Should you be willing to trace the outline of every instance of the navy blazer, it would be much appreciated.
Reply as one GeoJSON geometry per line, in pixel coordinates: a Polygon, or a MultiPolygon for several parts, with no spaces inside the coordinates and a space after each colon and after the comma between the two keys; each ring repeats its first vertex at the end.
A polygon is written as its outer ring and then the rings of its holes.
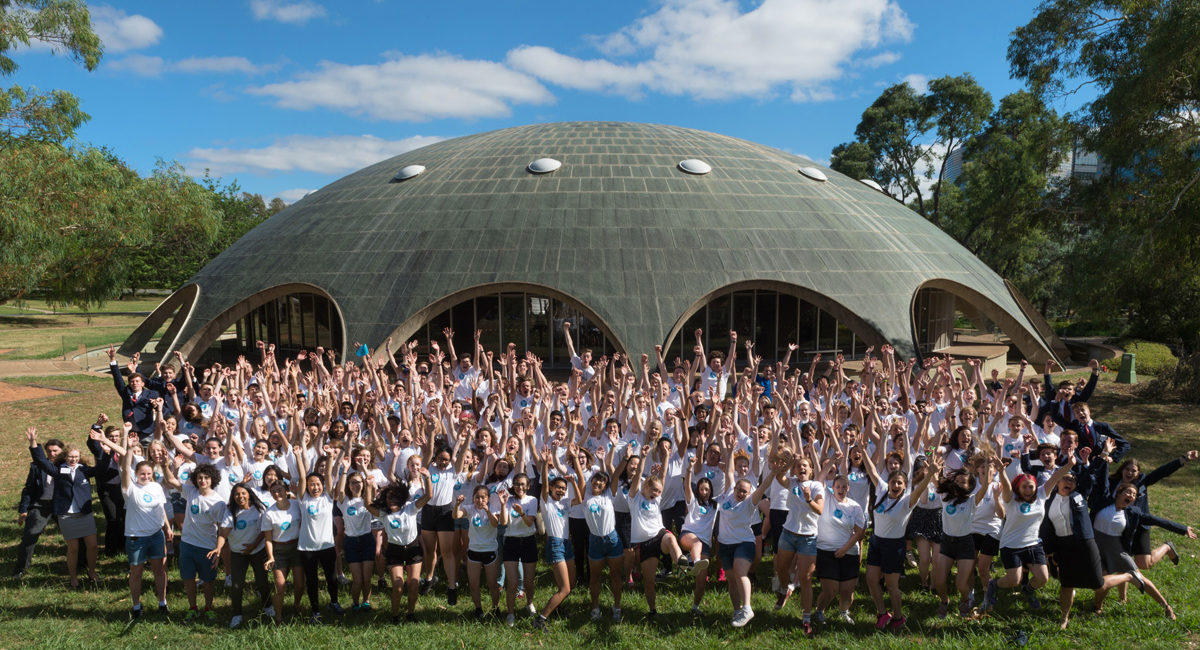
{"type": "Polygon", "coordinates": [[[1058,425],[1065,428],[1076,420],[1070,407],[1074,404],[1088,401],[1094,392],[1098,378],[1098,373],[1093,372],[1090,376],[1086,385],[1081,391],[1073,395],[1066,404],[1054,399],[1057,394],[1057,389],[1053,387],[1050,374],[1043,375],[1046,387],[1046,403],[1040,407],[1036,420],[1040,423],[1048,412],[1058,425]]]}
{"type": "MultiPolygon", "coordinates": [[[[1133,503],[1125,509],[1126,525],[1120,537],[1123,550],[1132,554],[1133,542],[1135,536],[1140,528],[1152,526],[1157,526],[1180,535],[1187,535],[1187,526],[1170,520],[1152,515],[1133,503]]],[[[1109,466],[1107,462],[1098,459],[1097,463],[1101,465],[1094,474],[1095,480],[1090,504],[1093,517],[1115,501],[1111,496],[1109,466]]]]}
{"type": "Polygon", "coordinates": [[[30,507],[35,502],[39,500],[43,492],[48,475],[36,462],[31,462],[29,470],[25,484],[21,492],[18,508],[18,513],[23,514],[27,513],[30,507]]]}
{"type": "Polygon", "coordinates": [[[1091,447],[1094,455],[1102,452],[1105,441],[1110,438],[1115,441],[1116,447],[1111,455],[1113,463],[1120,461],[1131,448],[1131,444],[1116,432],[1109,424],[1092,420],[1091,425],[1091,431],[1090,436],[1083,422],[1076,421],[1069,424],[1067,428],[1076,433],[1078,438],[1078,448],[1091,447]]]}
{"type": "Polygon", "coordinates": [[[126,384],[121,374],[120,369],[115,363],[110,363],[110,371],[113,377],[114,385],[122,400],[122,419],[126,422],[132,422],[134,431],[143,434],[151,434],[156,429],[151,400],[160,397],[158,393],[145,386],[135,401],[132,392],[126,384]]]}
{"type": "MultiPolygon", "coordinates": [[[[80,463],[75,472],[73,481],[69,479],[65,463],[52,463],[46,458],[42,445],[30,448],[33,461],[41,470],[54,476],[53,491],[54,515],[66,515],[73,504],[78,514],[92,513],[92,487],[90,481],[93,477],[106,477],[108,470],[100,469],[80,463]]],[[[98,467],[103,468],[108,466],[108,455],[104,454],[98,460],[98,467]]]]}
{"type": "MultiPolygon", "coordinates": [[[[1088,506],[1095,481],[1095,473],[1098,469],[1107,470],[1107,463],[1101,461],[1082,468],[1078,461],[1072,470],[1076,477],[1076,488],[1070,495],[1071,523],[1073,536],[1083,540],[1094,539],[1094,533],[1091,516],[1088,506]]],[[[1043,538],[1057,534],[1048,515],[1044,519],[1040,531],[1043,538]]],[[[1045,507],[1046,513],[1055,499],[1060,498],[1056,486],[1055,490],[1047,496],[1045,507]]]]}

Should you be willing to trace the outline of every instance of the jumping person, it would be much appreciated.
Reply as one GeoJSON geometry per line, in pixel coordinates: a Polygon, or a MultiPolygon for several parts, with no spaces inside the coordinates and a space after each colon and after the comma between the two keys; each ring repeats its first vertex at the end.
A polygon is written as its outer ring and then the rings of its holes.
{"type": "MultiPolygon", "coordinates": [[[[383,526],[383,530],[387,538],[387,546],[384,554],[391,579],[391,619],[394,624],[402,621],[400,612],[402,588],[407,595],[406,613],[403,620],[411,621],[414,615],[419,592],[419,583],[423,552],[418,535],[418,515],[432,497],[433,492],[429,469],[423,468],[419,471],[424,485],[423,494],[416,501],[410,500],[409,487],[407,481],[394,481],[381,491],[378,496],[368,502],[367,509],[383,526]]],[[[370,497],[374,489],[369,481],[366,485],[366,494],[370,497]]]]}

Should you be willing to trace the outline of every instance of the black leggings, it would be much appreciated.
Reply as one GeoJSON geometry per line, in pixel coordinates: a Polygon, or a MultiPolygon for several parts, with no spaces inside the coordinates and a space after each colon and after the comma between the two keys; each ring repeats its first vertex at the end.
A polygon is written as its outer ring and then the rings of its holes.
{"type": "Polygon", "coordinates": [[[570,539],[573,548],[576,571],[576,583],[580,585],[588,585],[590,578],[590,567],[587,556],[588,542],[590,531],[584,518],[568,518],[570,539]]]}
{"type": "Polygon", "coordinates": [[[313,613],[319,612],[318,567],[322,569],[325,575],[327,589],[331,604],[338,604],[338,591],[339,585],[336,574],[336,559],[337,555],[335,546],[316,551],[300,551],[299,553],[305,576],[306,590],[313,613]]]}
{"type": "Polygon", "coordinates": [[[105,518],[104,547],[105,554],[109,556],[120,555],[124,553],[124,538],[125,516],[124,497],[119,483],[117,484],[106,484],[100,487],[100,499],[105,518]]]}
{"type": "Polygon", "coordinates": [[[232,587],[230,591],[232,615],[241,615],[243,611],[242,603],[245,578],[247,569],[252,568],[254,572],[255,584],[255,592],[259,595],[260,603],[264,607],[271,603],[271,592],[268,586],[268,576],[265,567],[266,554],[265,549],[252,554],[246,554],[235,552],[231,553],[231,569],[232,587]]]}

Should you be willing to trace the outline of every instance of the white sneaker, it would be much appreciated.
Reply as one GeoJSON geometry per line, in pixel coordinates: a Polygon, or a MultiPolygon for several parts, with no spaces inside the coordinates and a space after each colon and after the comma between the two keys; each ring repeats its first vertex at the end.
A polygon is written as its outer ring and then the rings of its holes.
{"type": "Polygon", "coordinates": [[[841,620],[849,624],[853,624],[854,620],[849,611],[847,610],[842,610],[839,615],[841,620]]]}
{"type": "Polygon", "coordinates": [[[275,611],[273,606],[268,606],[264,608],[262,613],[265,617],[274,619],[275,615],[275,611]]]}
{"type": "Polygon", "coordinates": [[[733,627],[739,628],[745,626],[754,616],[753,610],[748,607],[739,610],[738,615],[734,617],[733,627]]]}
{"type": "Polygon", "coordinates": [[[535,617],[538,613],[535,607],[532,603],[530,603],[527,608],[530,615],[535,617]]]}
{"type": "Polygon", "coordinates": [[[506,623],[510,628],[515,626],[515,618],[514,614],[510,613],[506,615],[506,623]]]}
{"type": "Polygon", "coordinates": [[[243,617],[240,615],[236,615],[232,617],[229,625],[230,629],[235,629],[240,626],[243,621],[243,617]]]}
{"type": "Polygon", "coordinates": [[[233,584],[232,577],[228,575],[227,575],[224,580],[224,586],[227,588],[232,588],[233,584]]]}
{"type": "Polygon", "coordinates": [[[710,564],[710,560],[706,559],[701,559],[694,564],[692,568],[693,574],[698,574],[704,571],[708,568],[710,564]]]}
{"type": "Polygon", "coordinates": [[[590,617],[592,621],[597,621],[601,620],[602,616],[601,610],[598,608],[596,608],[591,611],[591,617],[590,617]]]}

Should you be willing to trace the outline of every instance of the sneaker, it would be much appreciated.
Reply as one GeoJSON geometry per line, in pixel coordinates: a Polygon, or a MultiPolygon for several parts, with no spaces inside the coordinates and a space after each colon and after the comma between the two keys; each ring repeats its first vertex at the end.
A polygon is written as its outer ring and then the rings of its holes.
{"type": "Polygon", "coordinates": [[[373,608],[371,603],[368,601],[363,601],[360,606],[360,610],[366,612],[372,611],[373,608]]]}
{"type": "Polygon", "coordinates": [[[1040,610],[1041,606],[1040,600],[1037,597],[1036,590],[1026,585],[1022,590],[1026,597],[1027,603],[1032,610],[1040,610]]]}
{"type": "Polygon", "coordinates": [[[628,576],[625,583],[626,588],[632,588],[635,586],[635,582],[633,576],[628,576]]]}
{"type": "Polygon", "coordinates": [[[593,608],[591,612],[590,619],[593,621],[600,621],[602,617],[601,609],[597,608],[593,608]]]}
{"type": "Polygon", "coordinates": [[[775,610],[779,610],[783,608],[792,593],[792,589],[791,585],[788,585],[787,590],[777,591],[777,600],[775,606],[775,610]]]}
{"type": "Polygon", "coordinates": [[[876,625],[876,629],[881,631],[885,629],[891,623],[892,617],[889,612],[884,612],[878,616],[876,625]]]}
{"type": "Polygon", "coordinates": [[[848,610],[841,610],[839,614],[839,618],[845,623],[850,624],[854,624],[854,620],[852,616],[848,610]]]}
{"type": "Polygon", "coordinates": [[[318,625],[322,623],[321,616],[319,612],[313,612],[309,620],[310,624],[318,625]]]}
{"type": "Polygon", "coordinates": [[[694,604],[691,609],[691,614],[694,616],[699,616],[702,614],[701,610],[699,606],[694,604]]]}
{"type": "Polygon", "coordinates": [[[12,578],[17,581],[23,580],[26,576],[27,571],[23,569],[19,569],[13,573],[12,578]]]}
{"type": "Polygon", "coordinates": [[[959,616],[965,618],[970,616],[973,608],[972,604],[968,601],[961,601],[958,605],[958,612],[959,616]]]}
{"type": "Polygon", "coordinates": [[[268,606],[263,609],[262,614],[265,617],[274,619],[275,615],[275,611],[273,606],[268,606]]]}
{"type": "Polygon", "coordinates": [[[334,602],[329,604],[329,610],[336,614],[341,615],[345,613],[344,609],[338,602],[334,602]]]}
{"type": "Polygon", "coordinates": [[[732,626],[736,628],[742,628],[753,618],[754,612],[749,607],[745,607],[738,610],[735,614],[732,621],[732,626]]]}
{"type": "Polygon", "coordinates": [[[889,629],[893,631],[897,631],[904,627],[907,620],[905,616],[901,615],[900,616],[892,618],[889,624],[889,629]]]}
{"type": "Polygon", "coordinates": [[[710,559],[702,559],[692,564],[692,569],[693,573],[698,574],[707,570],[710,564],[710,559]]]}
{"type": "Polygon", "coordinates": [[[243,617],[240,615],[236,615],[231,618],[229,625],[230,629],[236,629],[241,625],[243,621],[243,617]]]}
{"type": "Polygon", "coordinates": [[[945,619],[948,615],[949,603],[948,601],[939,601],[937,612],[937,618],[941,619],[945,619]]]}
{"type": "Polygon", "coordinates": [[[981,611],[986,612],[990,611],[995,608],[997,601],[997,595],[998,587],[995,579],[990,579],[988,582],[983,601],[981,605],[981,611]]]}
{"type": "Polygon", "coordinates": [[[161,615],[168,616],[170,613],[169,606],[165,604],[161,604],[158,606],[158,610],[161,615]]]}
{"type": "Polygon", "coordinates": [[[969,610],[974,608],[976,602],[975,597],[975,592],[973,588],[968,592],[967,607],[968,611],[969,610]]]}
{"type": "Polygon", "coordinates": [[[650,610],[646,613],[645,618],[646,622],[652,623],[656,620],[657,614],[657,610],[650,610]]]}
{"type": "Polygon", "coordinates": [[[210,609],[206,609],[203,613],[204,619],[210,622],[215,622],[217,619],[217,615],[215,611],[210,609]]]}
{"type": "Polygon", "coordinates": [[[525,599],[526,595],[524,589],[522,588],[523,589],[518,589],[516,596],[517,599],[525,599]]]}
{"type": "Polygon", "coordinates": [[[912,551],[906,551],[906,562],[909,568],[918,568],[918,562],[915,556],[912,551]]]}
{"type": "Polygon", "coordinates": [[[458,600],[457,587],[452,587],[447,589],[447,602],[448,606],[456,606],[458,600]]]}
{"type": "Polygon", "coordinates": [[[823,611],[818,610],[812,614],[811,620],[818,624],[826,624],[827,620],[825,616],[823,611]]]}
{"type": "Polygon", "coordinates": [[[690,561],[686,556],[681,555],[676,562],[676,568],[677,572],[686,574],[693,571],[692,563],[690,561]]]}
{"type": "Polygon", "coordinates": [[[812,638],[815,634],[815,629],[811,621],[802,621],[801,627],[804,635],[808,638],[812,638]]]}
{"type": "Polygon", "coordinates": [[[527,607],[528,614],[532,617],[539,615],[533,603],[529,603],[527,607]]]}
{"type": "Polygon", "coordinates": [[[345,586],[349,585],[352,581],[343,574],[339,574],[337,577],[337,581],[338,581],[340,585],[345,586]]]}
{"type": "Polygon", "coordinates": [[[227,575],[224,580],[224,587],[227,588],[232,588],[233,584],[232,577],[228,575],[227,575]]]}
{"type": "Polygon", "coordinates": [[[132,609],[131,616],[134,621],[138,620],[142,618],[144,612],[142,607],[139,606],[132,609]]]}
{"type": "Polygon", "coordinates": [[[612,623],[620,623],[622,618],[621,609],[617,608],[613,608],[612,613],[612,623]]]}
{"type": "Polygon", "coordinates": [[[432,588],[433,584],[433,579],[429,580],[421,579],[419,585],[419,594],[423,596],[428,594],[432,588]]]}
{"type": "Polygon", "coordinates": [[[506,622],[507,626],[511,628],[515,626],[515,614],[509,613],[506,617],[506,622]]]}
{"type": "Polygon", "coordinates": [[[184,617],[185,621],[193,621],[199,617],[199,611],[195,609],[189,609],[184,617]]]}
{"type": "Polygon", "coordinates": [[[473,614],[476,620],[481,621],[485,618],[484,610],[480,607],[476,607],[473,614]]]}

